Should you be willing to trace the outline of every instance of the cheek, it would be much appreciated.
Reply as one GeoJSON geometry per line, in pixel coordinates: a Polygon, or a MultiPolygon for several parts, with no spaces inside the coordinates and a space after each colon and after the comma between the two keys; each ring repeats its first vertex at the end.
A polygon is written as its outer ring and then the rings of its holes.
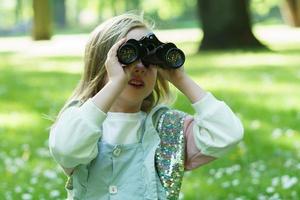
{"type": "Polygon", "coordinates": [[[154,68],[149,75],[151,76],[149,77],[151,82],[151,87],[154,88],[156,82],[157,76],[157,70],[158,69],[154,68]]]}

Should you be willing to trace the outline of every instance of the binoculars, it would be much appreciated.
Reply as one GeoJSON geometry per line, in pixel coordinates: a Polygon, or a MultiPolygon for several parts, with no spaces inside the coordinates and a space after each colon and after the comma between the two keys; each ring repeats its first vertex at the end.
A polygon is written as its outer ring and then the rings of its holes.
{"type": "Polygon", "coordinates": [[[150,33],[139,40],[130,39],[118,48],[117,55],[120,63],[127,65],[132,63],[140,59],[144,66],[148,67],[150,64],[157,65],[162,68],[171,68],[175,69],[180,67],[184,64],[185,60],[185,56],[182,50],[178,49],[175,44],[171,43],[164,43],[160,42],[154,34],[150,33]]]}

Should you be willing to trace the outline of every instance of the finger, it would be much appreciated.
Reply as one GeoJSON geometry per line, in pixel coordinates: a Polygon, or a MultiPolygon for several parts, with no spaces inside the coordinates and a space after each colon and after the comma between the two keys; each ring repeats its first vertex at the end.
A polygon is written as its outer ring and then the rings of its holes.
{"type": "Polygon", "coordinates": [[[117,51],[122,44],[125,43],[126,39],[127,38],[122,38],[122,39],[115,43],[111,48],[108,53],[108,55],[115,56],[117,55],[117,51]]]}

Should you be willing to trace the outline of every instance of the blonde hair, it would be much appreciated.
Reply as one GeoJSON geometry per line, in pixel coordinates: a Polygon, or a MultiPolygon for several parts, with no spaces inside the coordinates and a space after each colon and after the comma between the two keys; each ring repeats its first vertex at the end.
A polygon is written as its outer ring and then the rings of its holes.
{"type": "MultiPolygon", "coordinates": [[[[93,30],[86,45],[84,57],[84,70],[81,79],[73,92],[61,110],[60,113],[64,110],[71,101],[78,100],[84,102],[93,96],[104,87],[105,83],[106,69],[104,65],[107,57],[107,54],[111,47],[118,41],[126,36],[129,31],[135,28],[146,28],[151,30],[153,27],[144,19],[143,14],[139,15],[132,13],[127,13],[112,18],[104,22],[93,30]]],[[[154,89],[150,95],[144,99],[141,107],[141,111],[148,112],[156,105],[160,102],[170,100],[171,95],[168,82],[162,78],[162,77],[158,70],[156,83],[154,89]]]]}

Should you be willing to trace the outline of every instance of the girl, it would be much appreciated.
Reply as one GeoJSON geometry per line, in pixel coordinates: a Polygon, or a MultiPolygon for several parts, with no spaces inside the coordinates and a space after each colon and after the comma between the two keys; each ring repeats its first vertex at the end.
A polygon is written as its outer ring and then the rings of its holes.
{"type": "Polygon", "coordinates": [[[119,199],[123,200],[160,199],[178,199],[182,178],[185,170],[192,170],[221,156],[239,142],[243,136],[243,128],[241,122],[224,102],[218,100],[210,93],[205,91],[199,86],[184,72],[183,67],[176,69],[165,69],[152,65],[145,67],[143,63],[139,60],[127,66],[120,64],[117,57],[117,50],[126,41],[130,39],[138,40],[152,31],[144,21],[142,17],[132,14],[123,14],[107,21],[93,31],[86,46],[84,61],[84,70],[81,81],[59,115],[56,121],[51,128],[49,143],[51,153],[56,161],[60,164],[69,177],[67,186],[68,198],[77,200],[119,199]],[[168,81],[177,88],[189,99],[196,112],[194,117],[161,104],[159,103],[170,95],[168,81]]]}

